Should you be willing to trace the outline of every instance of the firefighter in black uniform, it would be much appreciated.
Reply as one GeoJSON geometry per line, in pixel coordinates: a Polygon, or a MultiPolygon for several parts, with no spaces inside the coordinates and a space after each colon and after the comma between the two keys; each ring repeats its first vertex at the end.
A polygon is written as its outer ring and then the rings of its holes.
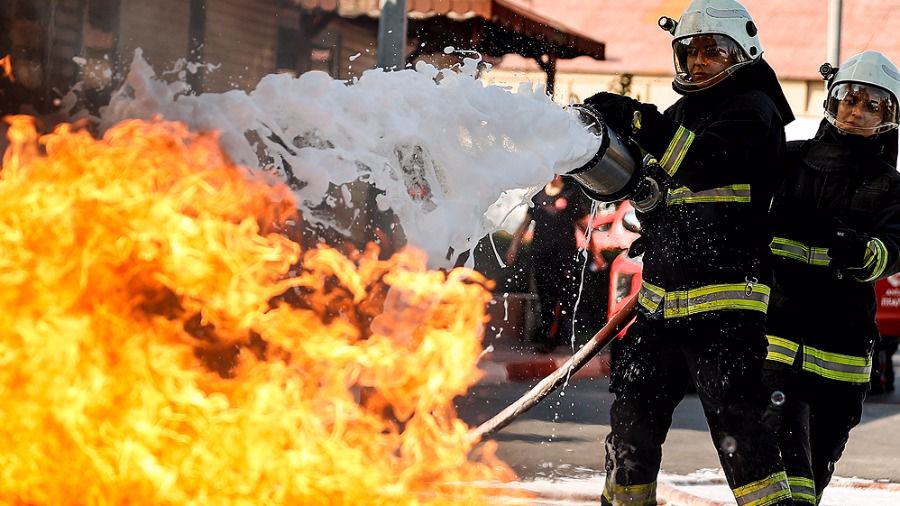
{"type": "Polygon", "coordinates": [[[606,483],[602,500],[603,505],[654,505],[662,448],[675,410],[691,379],[701,401],[720,460],[738,505],[791,505],[790,491],[774,435],[762,421],[768,395],[760,379],[766,351],[765,321],[770,291],[771,266],[766,216],[776,182],[777,162],[784,148],[784,125],[794,119],[774,72],[763,59],[755,25],[744,7],[733,0],[694,0],[678,22],[662,17],[660,26],[672,32],[676,75],[673,86],[683,96],[662,115],[654,106],[609,93],[601,93],[585,100],[615,132],[629,136],[642,150],[656,158],[664,194],[654,209],[639,213],[643,234],[631,251],[643,249],[643,278],[637,317],[624,339],[613,343],[610,390],[616,395],[611,410],[611,432],[606,440],[606,483]]]}
{"type": "Polygon", "coordinates": [[[848,440],[850,429],[859,423],[870,374],[873,346],[878,337],[874,281],[900,270],[900,175],[896,172],[898,107],[900,74],[892,63],[879,52],[867,51],[849,59],[835,71],[823,65],[823,74],[830,80],[825,117],[814,139],[788,143],[786,176],[773,201],[771,213],[774,235],[771,245],[775,267],[768,326],[769,349],[763,376],[775,395],[785,402],[774,413],[781,412],[780,444],[795,503],[817,505],[848,440]]]}

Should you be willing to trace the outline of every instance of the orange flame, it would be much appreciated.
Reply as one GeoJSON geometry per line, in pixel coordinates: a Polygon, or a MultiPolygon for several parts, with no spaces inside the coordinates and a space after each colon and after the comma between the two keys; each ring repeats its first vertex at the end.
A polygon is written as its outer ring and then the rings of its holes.
{"type": "Polygon", "coordinates": [[[11,82],[15,82],[15,77],[13,73],[11,57],[12,56],[8,55],[0,59],[0,68],[3,72],[3,76],[10,80],[11,82]]]}
{"type": "Polygon", "coordinates": [[[489,444],[476,456],[451,402],[480,377],[476,368],[487,293],[484,279],[472,271],[428,272],[423,255],[410,250],[382,262],[373,249],[350,259],[325,246],[305,251],[278,231],[295,209],[287,187],[269,185],[230,163],[212,134],[194,134],[177,123],[130,121],[97,138],[66,125],[40,137],[27,117],[13,117],[0,180],[0,441],[0,504],[478,504],[498,492],[464,483],[514,479],[511,470],[495,458],[489,444]],[[210,368],[226,362],[219,374],[210,368]]]}

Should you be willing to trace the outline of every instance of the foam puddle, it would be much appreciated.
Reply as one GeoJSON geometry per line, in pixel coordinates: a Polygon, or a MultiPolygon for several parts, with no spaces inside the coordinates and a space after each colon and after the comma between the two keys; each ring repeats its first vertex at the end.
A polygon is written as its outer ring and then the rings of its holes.
{"type": "Polygon", "coordinates": [[[505,217],[498,202],[513,195],[523,204],[557,173],[563,173],[586,163],[599,147],[597,141],[570,112],[551,101],[542,87],[525,83],[515,92],[477,80],[480,60],[468,57],[463,64],[444,70],[420,61],[415,68],[389,73],[374,69],[351,82],[336,80],[322,72],[308,72],[296,78],[285,74],[265,76],[250,93],[238,90],[191,95],[185,82],[167,83],[157,77],[138,51],[125,82],[101,111],[100,126],[104,130],[125,119],[161,117],[186,123],[193,131],[219,130],[223,148],[240,165],[277,176],[291,186],[307,221],[328,221],[327,213],[314,212],[322,207],[347,206],[358,215],[365,203],[355,202],[346,185],[360,180],[381,190],[376,202],[380,211],[391,209],[398,218],[408,243],[426,251],[432,268],[451,265],[461,253],[474,247],[480,238],[499,227],[505,217]],[[342,203],[327,194],[332,185],[342,188],[342,203]]]}

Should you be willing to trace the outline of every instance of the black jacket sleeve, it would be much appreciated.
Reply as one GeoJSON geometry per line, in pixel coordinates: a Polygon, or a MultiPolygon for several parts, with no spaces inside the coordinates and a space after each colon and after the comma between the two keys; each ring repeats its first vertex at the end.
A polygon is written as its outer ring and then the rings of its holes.
{"type": "Polygon", "coordinates": [[[890,197],[883,209],[876,214],[872,222],[872,228],[868,232],[875,244],[870,242],[870,246],[876,254],[876,260],[869,277],[865,280],[874,280],[887,277],[900,271],[900,175],[893,178],[890,197]]]}

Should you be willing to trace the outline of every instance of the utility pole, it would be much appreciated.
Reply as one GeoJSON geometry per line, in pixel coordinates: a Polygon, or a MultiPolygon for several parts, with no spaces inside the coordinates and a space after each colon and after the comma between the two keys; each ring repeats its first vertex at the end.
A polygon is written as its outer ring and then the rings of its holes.
{"type": "Polygon", "coordinates": [[[840,55],[842,15],[842,0],[829,0],[828,15],[828,25],[827,54],[828,62],[834,67],[840,66],[840,55]]]}
{"type": "Polygon", "coordinates": [[[386,70],[399,70],[404,67],[406,55],[407,13],[407,0],[380,0],[380,12],[377,41],[377,66],[386,70]]]}

